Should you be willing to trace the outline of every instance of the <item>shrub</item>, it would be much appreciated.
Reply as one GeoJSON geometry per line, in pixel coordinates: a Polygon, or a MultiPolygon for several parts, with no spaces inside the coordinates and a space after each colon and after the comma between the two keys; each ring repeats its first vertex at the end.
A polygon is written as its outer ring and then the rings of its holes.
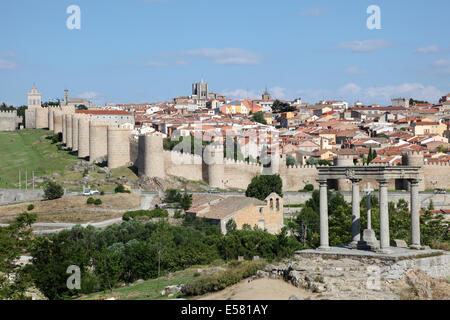
{"type": "Polygon", "coordinates": [[[102,195],[105,195],[105,193],[106,192],[102,191],[101,190],[100,195],[104,196],[102,195]]]}
{"type": "Polygon", "coordinates": [[[121,183],[119,186],[118,184],[114,190],[115,193],[130,193],[130,191],[125,189],[125,188],[121,183]]]}
{"type": "Polygon", "coordinates": [[[94,202],[95,205],[101,205],[102,204],[102,200],[100,199],[96,199],[94,202]]]}
{"type": "Polygon", "coordinates": [[[179,219],[183,218],[183,216],[181,210],[177,210],[179,209],[175,210],[174,215],[174,219],[179,219]]]}
{"type": "Polygon", "coordinates": [[[87,200],[87,204],[94,204],[95,203],[95,199],[93,197],[89,197],[87,200]]]}
{"type": "Polygon", "coordinates": [[[148,219],[157,218],[165,218],[169,216],[167,210],[159,209],[160,208],[149,211],[150,210],[145,210],[129,211],[124,214],[122,220],[127,221],[141,217],[147,217],[148,219]]]}
{"type": "Polygon", "coordinates": [[[44,193],[45,199],[50,200],[52,200],[60,198],[64,195],[64,190],[62,186],[52,181],[48,181],[45,186],[44,189],[44,193]]]}
{"type": "Polygon", "coordinates": [[[28,205],[27,209],[28,211],[32,211],[34,209],[34,205],[33,204],[29,204],[31,205],[28,205]]]}
{"type": "Polygon", "coordinates": [[[312,184],[309,184],[305,185],[305,186],[303,190],[307,192],[311,192],[314,191],[314,186],[312,184]]]}

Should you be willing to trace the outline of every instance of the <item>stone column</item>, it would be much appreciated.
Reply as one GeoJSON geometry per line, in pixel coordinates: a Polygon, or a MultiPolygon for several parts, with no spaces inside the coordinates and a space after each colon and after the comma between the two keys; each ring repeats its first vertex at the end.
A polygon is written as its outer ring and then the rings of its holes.
{"type": "Polygon", "coordinates": [[[382,179],[383,180],[378,180],[379,184],[380,193],[379,197],[380,215],[380,253],[390,253],[390,246],[389,223],[388,200],[388,180],[382,179]]]}
{"type": "Polygon", "coordinates": [[[420,242],[420,216],[419,209],[420,205],[419,200],[419,180],[410,180],[410,196],[411,196],[410,200],[411,222],[411,232],[412,236],[411,241],[411,248],[418,249],[421,247],[420,242]]]}
{"type": "Polygon", "coordinates": [[[320,187],[320,245],[319,250],[329,250],[329,239],[328,218],[328,207],[327,190],[328,192],[327,184],[327,180],[318,180],[320,187]]]}
{"type": "Polygon", "coordinates": [[[360,220],[360,198],[359,179],[353,179],[352,182],[352,241],[349,245],[353,248],[357,248],[357,244],[360,240],[361,225],[360,220]]]}

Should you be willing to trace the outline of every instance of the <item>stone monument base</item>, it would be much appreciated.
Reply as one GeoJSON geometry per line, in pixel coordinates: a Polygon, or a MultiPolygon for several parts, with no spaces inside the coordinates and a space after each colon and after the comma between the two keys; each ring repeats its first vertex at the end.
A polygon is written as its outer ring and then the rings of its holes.
{"type": "Polygon", "coordinates": [[[357,247],[355,247],[359,250],[366,250],[375,251],[379,249],[380,248],[380,244],[376,237],[374,230],[370,229],[365,229],[363,232],[363,236],[361,240],[357,243],[357,247]]]}

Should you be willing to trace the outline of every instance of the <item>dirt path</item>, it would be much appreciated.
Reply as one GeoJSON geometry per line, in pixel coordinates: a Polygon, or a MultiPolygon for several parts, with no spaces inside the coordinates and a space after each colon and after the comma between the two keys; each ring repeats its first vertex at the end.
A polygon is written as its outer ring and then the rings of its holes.
{"type": "Polygon", "coordinates": [[[288,283],[282,280],[270,279],[258,279],[248,282],[250,280],[245,280],[235,285],[218,292],[200,297],[198,300],[288,300],[292,295],[296,295],[299,299],[304,299],[312,295],[311,293],[305,290],[295,287],[288,283]]]}

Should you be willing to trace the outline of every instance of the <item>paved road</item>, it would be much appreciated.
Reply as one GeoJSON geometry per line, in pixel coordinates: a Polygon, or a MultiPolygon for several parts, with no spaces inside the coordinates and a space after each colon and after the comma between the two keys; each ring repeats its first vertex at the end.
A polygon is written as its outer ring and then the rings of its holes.
{"type": "MultiPolygon", "coordinates": [[[[57,233],[64,230],[71,229],[78,224],[62,223],[37,223],[32,225],[34,226],[32,227],[62,227],[58,229],[46,230],[36,230],[32,232],[35,234],[46,234],[57,233]]],[[[91,223],[91,222],[85,224],[81,224],[82,227],[92,226],[98,228],[104,228],[110,225],[114,224],[118,224],[122,223],[122,218],[114,218],[116,219],[112,219],[100,222],[95,223],[91,223]]]]}

